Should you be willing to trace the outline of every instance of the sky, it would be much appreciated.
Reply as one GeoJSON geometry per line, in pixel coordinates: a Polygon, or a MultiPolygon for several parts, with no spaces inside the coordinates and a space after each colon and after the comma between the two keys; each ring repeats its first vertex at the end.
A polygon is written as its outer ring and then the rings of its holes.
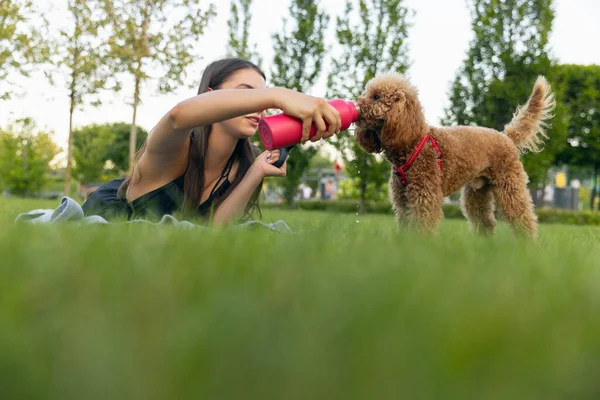
{"type": "MultiPolygon", "coordinates": [[[[464,59],[471,38],[470,17],[465,0],[407,0],[405,4],[417,12],[412,19],[413,25],[409,32],[409,56],[412,64],[407,74],[419,90],[426,118],[432,124],[438,124],[448,100],[450,84],[464,59]]],[[[550,42],[552,54],[560,63],[581,64],[600,64],[600,0],[554,0],[556,16],[550,42]]],[[[16,79],[24,95],[7,102],[0,102],[0,126],[5,126],[9,121],[28,116],[33,118],[41,128],[54,132],[54,140],[65,149],[68,135],[69,118],[67,90],[51,86],[41,74],[32,77],[16,79]]],[[[203,57],[189,69],[189,86],[168,95],[158,95],[149,87],[143,88],[142,103],[138,111],[138,124],[149,131],[160,118],[180,101],[195,95],[203,68],[210,62],[225,55],[228,34],[229,0],[212,0],[217,6],[217,16],[211,23],[207,32],[198,44],[203,57]]],[[[251,40],[256,43],[265,62],[264,66],[268,76],[273,55],[271,35],[281,29],[284,17],[288,14],[289,0],[254,0],[252,11],[251,40]]],[[[74,122],[75,127],[94,123],[117,122],[130,122],[132,118],[131,98],[130,91],[125,90],[120,94],[103,94],[103,105],[97,108],[89,107],[75,113],[74,122]]],[[[327,33],[327,42],[334,47],[335,17],[343,12],[345,0],[321,0],[321,4],[332,17],[327,33]]],[[[63,4],[57,2],[51,20],[51,28],[62,26],[68,23],[68,17],[63,4]]],[[[326,90],[326,77],[329,70],[326,64],[319,80],[309,94],[324,97],[326,90]]]]}

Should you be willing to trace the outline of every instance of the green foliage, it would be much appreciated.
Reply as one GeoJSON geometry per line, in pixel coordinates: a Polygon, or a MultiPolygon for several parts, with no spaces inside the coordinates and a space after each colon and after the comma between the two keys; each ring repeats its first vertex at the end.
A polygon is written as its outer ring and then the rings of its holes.
{"type": "MultiPolygon", "coordinates": [[[[122,171],[127,171],[128,165],[128,160],[127,153],[129,145],[129,141],[128,132],[130,131],[131,125],[127,123],[116,123],[108,125],[114,136],[114,140],[111,142],[106,159],[114,163],[116,168],[122,171]]],[[[144,129],[138,126],[138,134],[136,146],[136,149],[139,149],[145,141],[149,133],[144,129]]]]}
{"type": "Polygon", "coordinates": [[[505,124],[509,122],[516,105],[525,101],[535,78],[540,74],[549,74],[551,66],[551,61],[548,55],[548,37],[550,33],[554,16],[551,6],[552,0],[509,0],[501,2],[496,0],[471,0],[469,4],[472,18],[472,29],[474,36],[469,48],[466,59],[453,84],[451,95],[451,104],[447,111],[447,122],[462,125],[476,124],[502,130],[505,124]]]}
{"type": "Polygon", "coordinates": [[[43,188],[48,180],[48,175],[51,170],[50,163],[58,153],[59,149],[53,141],[49,133],[39,131],[32,119],[26,118],[9,125],[6,130],[0,130],[0,175],[1,187],[11,193],[23,197],[37,193],[43,188]]]}
{"type": "MultiPolygon", "coordinates": [[[[554,209],[537,209],[536,212],[540,223],[545,224],[580,225],[600,226],[600,214],[588,211],[577,211],[554,209]]],[[[323,201],[319,200],[303,201],[296,202],[291,208],[306,211],[321,211],[331,213],[357,213],[359,205],[359,201],[355,199],[341,198],[342,199],[331,201],[323,201]]],[[[374,201],[369,200],[365,202],[364,211],[367,214],[392,214],[390,202],[388,201],[376,200],[374,201]]],[[[443,204],[443,210],[445,219],[465,219],[460,206],[452,204],[443,204]]],[[[290,208],[279,204],[268,203],[260,206],[265,209],[269,209],[290,208]]],[[[501,220],[503,215],[499,214],[496,217],[501,220]]]]}
{"type": "Polygon", "coordinates": [[[535,211],[537,212],[539,223],[571,225],[591,225],[600,226],[600,214],[598,213],[587,211],[582,212],[551,209],[539,209],[535,211]]]}
{"type": "MultiPolygon", "coordinates": [[[[450,95],[450,105],[447,109],[443,123],[449,125],[478,125],[503,131],[506,124],[510,121],[517,106],[524,103],[529,96],[538,75],[544,75],[553,83],[553,61],[549,55],[549,36],[551,32],[554,15],[552,8],[552,0],[471,0],[469,4],[472,17],[472,28],[474,38],[471,42],[466,59],[453,82],[450,95]]],[[[531,181],[536,184],[544,183],[548,169],[552,166],[556,155],[564,146],[566,138],[563,110],[560,106],[552,123],[554,127],[548,131],[550,138],[543,152],[524,156],[524,164],[531,181]]]]}
{"type": "Polygon", "coordinates": [[[568,128],[570,146],[561,153],[561,160],[579,167],[591,167],[600,166],[600,66],[596,65],[583,66],[579,65],[559,65],[557,69],[557,95],[562,103],[566,105],[569,111],[568,128]]]}
{"type": "Polygon", "coordinates": [[[168,93],[183,85],[187,70],[192,63],[201,59],[202,46],[197,45],[211,19],[216,15],[214,5],[205,6],[201,0],[102,0],[109,21],[110,35],[108,42],[111,49],[111,56],[117,61],[113,64],[116,73],[125,73],[125,79],[133,82],[133,109],[132,128],[130,134],[129,165],[133,165],[137,140],[136,112],[141,100],[141,92],[143,84],[150,80],[157,80],[159,93],[168,93]]]}
{"type": "Polygon", "coordinates": [[[73,172],[75,179],[84,184],[100,181],[105,171],[106,155],[111,142],[114,140],[112,132],[107,125],[90,125],[74,130],[72,134],[73,138],[73,157],[75,162],[75,166],[73,172]]]}
{"type": "MultiPolygon", "coordinates": [[[[73,132],[73,142],[75,167],[74,174],[77,180],[83,183],[89,183],[107,180],[121,175],[127,171],[128,165],[129,134],[131,126],[126,123],[115,123],[113,124],[90,125],[78,129],[73,132]],[[107,164],[111,167],[106,169],[107,164]]],[[[141,128],[138,128],[137,143],[138,149],[147,138],[147,132],[141,128]]]]}
{"type": "Polygon", "coordinates": [[[47,22],[38,7],[39,3],[31,0],[1,0],[0,6],[0,100],[8,100],[13,94],[14,85],[10,77],[20,75],[28,77],[38,64],[46,62],[50,54],[50,48],[46,38],[47,22]]]}
{"type": "MultiPolygon", "coordinates": [[[[357,213],[359,208],[359,201],[356,199],[342,199],[338,200],[320,200],[298,201],[291,206],[273,203],[261,205],[261,208],[268,209],[291,209],[307,211],[321,211],[331,213],[357,213]]],[[[378,201],[366,200],[364,207],[364,212],[367,214],[387,214],[391,215],[392,211],[390,203],[385,201],[378,201]]]]}
{"type": "MultiPolygon", "coordinates": [[[[332,62],[332,70],[328,78],[328,98],[338,97],[351,100],[357,98],[363,91],[367,82],[379,73],[392,71],[400,73],[405,73],[409,66],[407,41],[408,35],[410,10],[405,6],[406,0],[347,0],[344,15],[337,18],[336,38],[342,54],[336,54],[332,62]],[[358,24],[351,23],[358,16],[358,24]]],[[[389,175],[386,162],[379,157],[364,152],[356,143],[351,133],[342,131],[332,143],[340,150],[347,167],[347,174],[359,182],[361,205],[369,198],[368,187],[379,187],[387,181],[389,175]]]]}
{"type": "Polygon", "coordinates": [[[281,182],[281,186],[283,189],[283,193],[284,199],[287,204],[291,204],[293,203],[297,188],[301,181],[302,177],[309,167],[311,159],[317,152],[314,147],[301,147],[301,145],[296,145],[289,155],[287,163],[287,173],[285,178],[281,182]]]}
{"type": "Polygon", "coordinates": [[[109,18],[111,33],[109,40],[113,56],[117,58],[119,66],[118,71],[129,73],[136,80],[158,79],[160,93],[169,93],[184,84],[184,80],[187,76],[186,69],[192,63],[199,60],[201,47],[198,42],[210,21],[216,15],[214,4],[205,5],[201,0],[103,0],[109,18]]]}
{"type": "MultiPolygon", "coordinates": [[[[283,31],[273,36],[275,54],[273,62],[272,79],[273,85],[293,89],[300,92],[306,92],[314,85],[321,71],[325,54],[324,34],[330,18],[321,8],[318,2],[311,0],[292,0],[289,11],[291,21],[283,20],[283,31]]],[[[287,203],[291,204],[297,188],[304,173],[310,164],[310,161],[317,151],[314,147],[297,145],[290,154],[287,164],[287,175],[282,184],[284,189],[284,196],[287,203]]]]}
{"type": "Polygon", "coordinates": [[[311,159],[309,166],[310,169],[332,169],[334,165],[334,161],[333,161],[321,151],[317,151],[317,153],[311,159]]]}
{"type": "Polygon", "coordinates": [[[595,203],[597,179],[600,169],[600,66],[594,65],[587,66],[575,65],[559,65],[557,69],[557,98],[568,110],[568,145],[558,154],[558,161],[587,171],[592,177],[594,187],[591,193],[590,200],[591,205],[595,203]]]}
{"type": "MultiPolygon", "coordinates": [[[[336,200],[318,200],[300,201],[291,206],[272,203],[267,203],[260,206],[265,209],[293,209],[307,211],[321,211],[331,213],[348,213],[355,214],[359,212],[360,202],[357,198],[341,198],[336,200]]],[[[366,200],[364,203],[363,214],[381,214],[392,215],[392,209],[389,200],[379,200],[366,200]]],[[[443,207],[445,219],[464,219],[460,207],[455,205],[445,204],[443,207]]]]}
{"type": "Polygon", "coordinates": [[[255,44],[251,45],[249,41],[249,34],[252,16],[250,9],[252,5],[252,0],[231,0],[231,15],[228,21],[229,35],[227,54],[230,57],[237,57],[255,62],[259,67],[263,62],[258,52],[255,44]]]}
{"type": "MultiPolygon", "coordinates": [[[[101,5],[100,0],[68,0],[67,6],[69,13],[70,23],[66,29],[59,30],[59,37],[56,44],[57,51],[53,58],[59,72],[66,76],[64,84],[68,89],[68,94],[72,111],[83,105],[86,97],[98,94],[100,90],[107,87],[111,82],[111,72],[109,68],[108,47],[104,36],[105,32],[103,28],[106,21],[106,16],[99,12],[101,5]]],[[[96,97],[92,102],[95,106],[100,103],[96,97]]]]}
{"type": "MultiPolygon", "coordinates": [[[[354,178],[356,179],[348,179],[340,182],[337,198],[342,199],[346,199],[361,200],[362,191],[361,185],[363,180],[354,178]]],[[[387,182],[374,182],[372,181],[367,184],[365,192],[365,198],[374,201],[387,201],[389,198],[389,187],[387,182]]]]}

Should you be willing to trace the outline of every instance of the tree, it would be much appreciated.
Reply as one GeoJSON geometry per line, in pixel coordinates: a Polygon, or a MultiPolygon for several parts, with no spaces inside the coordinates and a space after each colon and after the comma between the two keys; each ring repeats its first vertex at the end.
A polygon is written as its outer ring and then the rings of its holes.
{"type": "Polygon", "coordinates": [[[314,169],[331,169],[334,164],[334,160],[333,162],[330,157],[325,154],[321,151],[317,151],[317,152],[314,157],[310,160],[309,167],[309,168],[314,169]]]}
{"type": "Polygon", "coordinates": [[[250,10],[252,4],[252,0],[231,0],[231,15],[228,21],[229,35],[227,54],[230,57],[237,57],[248,60],[254,61],[258,65],[262,65],[262,60],[259,55],[256,48],[256,44],[252,45],[249,42],[249,33],[252,16],[250,10]]]}
{"type": "Polygon", "coordinates": [[[51,169],[49,164],[59,152],[57,145],[53,142],[50,134],[46,132],[40,132],[31,118],[24,118],[16,121],[5,130],[0,130],[0,179],[4,182],[0,185],[11,193],[24,197],[39,192],[46,183],[51,169]]]}
{"type": "MultiPolygon", "coordinates": [[[[275,54],[273,62],[272,81],[275,86],[282,86],[301,92],[306,92],[314,85],[320,74],[325,54],[324,36],[329,17],[320,7],[319,2],[312,0],[292,0],[289,9],[289,14],[292,21],[283,20],[283,31],[273,36],[275,54]],[[291,26],[290,31],[286,30],[291,26]]],[[[288,160],[286,177],[283,181],[284,197],[287,204],[291,204],[303,174],[308,167],[311,159],[316,153],[316,149],[312,147],[296,146],[288,160]]]]}
{"type": "Polygon", "coordinates": [[[118,60],[116,71],[125,73],[133,82],[133,113],[130,136],[129,157],[129,168],[133,167],[137,141],[137,129],[136,122],[137,110],[140,103],[143,84],[152,79],[158,79],[158,92],[169,93],[181,85],[186,77],[187,67],[200,59],[198,42],[209,22],[215,15],[214,5],[203,6],[200,0],[102,0],[109,19],[111,35],[108,42],[111,48],[111,55],[118,60]]]}
{"type": "Polygon", "coordinates": [[[557,69],[557,100],[566,106],[568,113],[568,143],[558,155],[558,161],[581,168],[592,170],[592,191],[590,201],[591,209],[594,209],[600,164],[600,66],[596,65],[585,66],[579,65],[559,65],[557,69]]]}
{"type": "MultiPolygon", "coordinates": [[[[474,37],[470,45],[464,65],[459,70],[451,88],[450,103],[443,122],[448,125],[479,125],[503,131],[505,126],[511,119],[516,107],[527,100],[537,76],[546,75],[552,83],[553,61],[549,55],[549,36],[551,32],[554,15],[552,8],[552,0],[471,0],[470,7],[474,37]]],[[[551,138],[543,152],[527,154],[524,158],[524,164],[532,183],[544,183],[548,169],[553,165],[556,153],[565,145],[565,131],[560,107],[552,123],[554,127],[549,133],[551,138]]]]}
{"type": "MultiPolygon", "coordinates": [[[[97,94],[102,89],[108,87],[110,75],[107,66],[107,58],[108,50],[105,42],[98,37],[105,19],[98,11],[100,9],[98,0],[68,0],[68,9],[71,20],[70,28],[61,30],[57,48],[59,49],[56,62],[57,67],[67,75],[65,83],[68,89],[69,103],[69,132],[67,150],[67,160],[65,180],[65,195],[69,197],[71,188],[71,175],[73,154],[72,149],[73,115],[76,109],[83,106],[85,98],[97,94]]],[[[97,98],[93,105],[99,104],[97,98]]]]}
{"type": "Polygon", "coordinates": [[[36,65],[47,61],[50,52],[48,44],[44,39],[45,25],[44,17],[37,8],[35,2],[30,0],[1,0],[0,5],[0,100],[8,100],[12,95],[13,83],[8,80],[13,74],[28,77],[36,65]]]}
{"type": "MultiPolygon", "coordinates": [[[[405,5],[405,0],[347,0],[343,17],[337,17],[336,38],[342,53],[336,55],[332,63],[332,70],[328,78],[328,98],[338,97],[346,99],[355,99],[362,93],[368,81],[381,72],[392,72],[405,73],[409,66],[407,41],[410,11],[405,5]],[[358,12],[358,24],[352,24],[352,22],[358,12]]],[[[387,179],[383,160],[362,150],[349,132],[343,132],[338,135],[337,140],[333,142],[340,151],[345,162],[347,175],[357,182],[360,194],[360,212],[364,212],[364,204],[367,198],[369,187],[381,188],[387,179]]]]}
{"type": "Polygon", "coordinates": [[[109,148],[114,139],[114,135],[108,125],[88,125],[73,131],[72,135],[73,143],[73,157],[75,164],[73,174],[79,182],[86,184],[101,181],[105,171],[106,157],[109,148]]]}
{"type": "MultiPolygon", "coordinates": [[[[81,183],[88,183],[107,180],[116,177],[128,170],[129,135],[132,125],[125,123],[114,123],[112,124],[95,124],[83,127],[73,132],[73,155],[75,163],[74,175],[81,183]]],[[[147,132],[143,129],[138,127],[137,144],[138,148],[146,140],[147,132]]]]}
{"type": "MultiPolygon", "coordinates": [[[[111,161],[117,169],[124,172],[128,170],[129,164],[128,154],[130,137],[129,138],[129,133],[131,130],[131,124],[120,122],[122,123],[115,123],[107,125],[113,134],[113,140],[108,149],[106,156],[106,160],[111,161]]],[[[147,131],[141,127],[137,127],[136,146],[138,148],[144,143],[148,135],[147,131]]]]}

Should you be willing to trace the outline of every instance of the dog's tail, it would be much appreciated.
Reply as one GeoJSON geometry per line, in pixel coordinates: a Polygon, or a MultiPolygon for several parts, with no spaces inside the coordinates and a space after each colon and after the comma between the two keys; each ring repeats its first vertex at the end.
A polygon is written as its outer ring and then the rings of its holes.
{"type": "Polygon", "coordinates": [[[548,126],[546,120],[552,118],[552,112],[556,105],[554,94],[551,91],[550,85],[544,77],[540,76],[535,83],[532,93],[528,101],[525,105],[518,108],[511,122],[505,127],[505,131],[508,136],[522,152],[527,151],[538,152],[542,150],[543,139],[547,139],[546,130],[548,126]]]}

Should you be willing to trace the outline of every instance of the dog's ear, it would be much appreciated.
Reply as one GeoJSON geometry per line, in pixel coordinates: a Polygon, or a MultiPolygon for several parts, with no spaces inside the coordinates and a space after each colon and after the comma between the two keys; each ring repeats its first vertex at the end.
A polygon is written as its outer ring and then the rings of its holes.
{"type": "Polygon", "coordinates": [[[393,103],[397,103],[405,100],[405,96],[403,92],[401,91],[395,91],[392,96],[392,99],[393,103]]]}
{"type": "Polygon", "coordinates": [[[385,142],[386,147],[403,148],[408,145],[421,138],[427,130],[427,125],[422,112],[420,105],[416,99],[409,97],[403,92],[398,93],[399,100],[391,108],[388,112],[382,132],[382,137],[385,142]]]}
{"type": "Polygon", "coordinates": [[[355,139],[360,147],[365,151],[369,153],[378,153],[382,151],[382,145],[378,137],[375,132],[356,126],[354,133],[355,139]]]}

